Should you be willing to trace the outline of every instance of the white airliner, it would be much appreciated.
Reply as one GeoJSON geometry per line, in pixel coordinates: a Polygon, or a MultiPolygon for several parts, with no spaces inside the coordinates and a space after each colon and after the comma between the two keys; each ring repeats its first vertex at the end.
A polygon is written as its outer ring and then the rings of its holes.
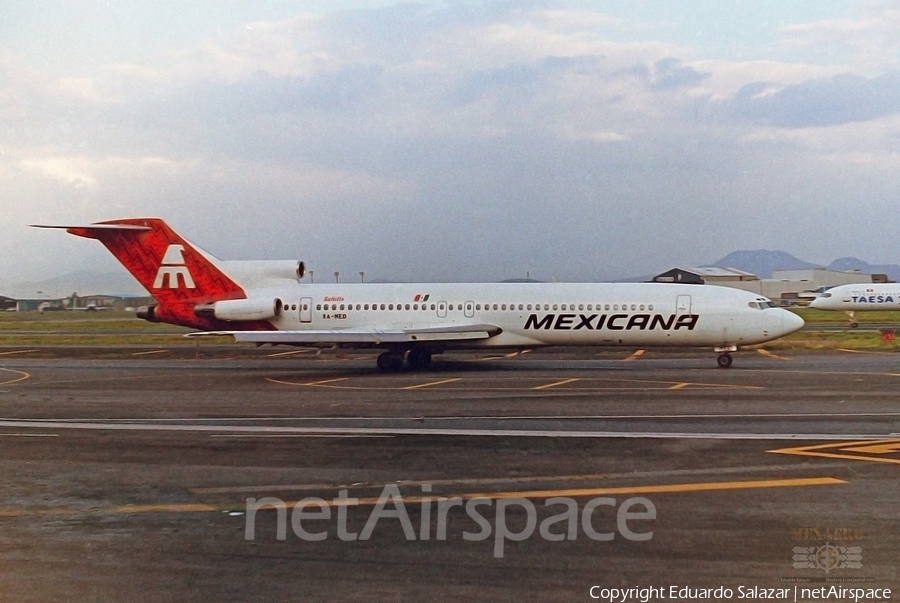
{"type": "Polygon", "coordinates": [[[502,348],[527,349],[543,346],[624,346],[638,348],[655,346],[710,347],[719,353],[718,366],[728,368],[737,347],[770,341],[802,328],[804,320],[764,298],[740,290],[714,286],[646,283],[313,284],[302,281],[305,269],[302,261],[221,261],[186,241],[159,218],[130,218],[80,226],[37,226],[66,229],[71,234],[100,240],[155,298],[158,305],[139,311],[140,318],[200,329],[195,335],[224,335],[236,341],[261,344],[384,349],[376,364],[383,370],[399,370],[405,364],[413,370],[429,366],[432,355],[450,349],[502,348]]]}
{"type": "Polygon", "coordinates": [[[858,311],[891,310],[900,310],[900,284],[894,283],[863,283],[837,286],[829,289],[817,297],[810,303],[810,307],[818,309],[845,311],[849,314],[852,328],[858,326],[854,313],[858,311]]]}

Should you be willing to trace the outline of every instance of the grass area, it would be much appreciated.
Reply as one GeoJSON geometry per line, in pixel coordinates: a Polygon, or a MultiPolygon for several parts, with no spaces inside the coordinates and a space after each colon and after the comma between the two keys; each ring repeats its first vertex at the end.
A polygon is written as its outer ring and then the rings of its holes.
{"type": "MultiPolygon", "coordinates": [[[[790,310],[798,315],[805,320],[807,324],[811,325],[822,324],[849,324],[849,317],[845,312],[821,310],[809,308],[791,308],[790,310]]],[[[867,324],[881,324],[885,323],[900,324],[900,311],[863,311],[855,314],[856,319],[862,327],[867,324]]]]}
{"type": "MultiPolygon", "coordinates": [[[[197,345],[194,341],[181,336],[192,329],[158,323],[152,323],[139,319],[131,312],[115,311],[80,312],[61,311],[57,312],[0,312],[0,346],[65,345],[101,346],[117,345],[190,346],[197,345]]],[[[883,341],[879,332],[847,331],[802,331],[756,347],[774,350],[783,349],[846,349],[880,351],[900,351],[900,341],[883,341]]],[[[809,326],[849,324],[846,313],[800,308],[791,310],[802,316],[809,326]]],[[[900,312],[876,311],[856,314],[862,328],[867,324],[900,324],[900,312]]]]}
{"type": "Polygon", "coordinates": [[[101,310],[97,311],[49,311],[41,312],[37,311],[21,312],[0,312],[0,325],[7,323],[17,323],[33,321],[46,322],[67,322],[79,320],[101,321],[112,320],[138,320],[133,312],[114,310],[101,310]]]}
{"type": "Polygon", "coordinates": [[[153,323],[139,319],[131,312],[118,311],[76,312],[71,311],[35,312],[12,312],[0,313],[0,346],[60,345],[106,345],[135,344],[172,346],[177,345],[194,345],[194,342],[181,336],[192,329],[160,323],[153,323]]]}
{"type": "Polygon", "coordinates": [[[0,332],[0,345],[5,347],[14,346],[56,345],[65,346],[103,346],[126,345],[146,345],[170,347],[175,346],[194,346],[197,342],[177,334],[160,335],[146,334],[118,334],[114,333],[86,335],[79,334],[75,335],[57,334],[49,335],[4,335],[0,332]]]}
{"type": "Polygon", "coordinates": [[[773,350],[805,349],[810,350],[843,349],[892,352],[900,352],[900,341],[883,341],[879,332],[841,331],[800,331],[779,339],[752,347],[773,350]]]}

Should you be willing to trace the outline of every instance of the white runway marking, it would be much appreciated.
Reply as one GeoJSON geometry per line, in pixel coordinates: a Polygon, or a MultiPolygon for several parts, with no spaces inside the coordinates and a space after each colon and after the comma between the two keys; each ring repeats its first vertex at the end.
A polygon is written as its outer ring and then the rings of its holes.
{"type": "MultiPolygon", "coordinates": [[[[424,417],[428,421],[517,420],[611,420],[636,419],[668,419],[789,418],[850,418],[873,417],[900,417],[900,411],[894,412],[798,413],[740,413],[718,414],[709,413],[693,414],[570,415],[473,415],[457,416],[449,415],[424,417]]],[[[131,418],[109,419],[76,418],[66,419],[26,419],[32,421],[56,421],[70,423],[102,421],[109,424],[120,423],[133,423],[137,424],[149,422],[164,423],[175,422],[187,424],[198,421],[214,423],[219,422],[252,422],[265,421],[280,422],[303,421],[330,421],[334,422],[353,421],[396,421],[411,420],[417,418],[409,415],[375,416],[360,416],[323,417],[297,416],[214,417],[192,418],[188,417],[172,418],[131,418]]],[[[25,419],[9,418],[0,418],[0,421],[20,421],[25,419]]]]}
{"type": "Polygon", "coordinates": [[[24,420],[18,421],[2,420],[0,427],[19,429],[37,429],[154,432],[208,433],[304,434],[311,435],[342,434],[489,437],[544,437],[567,438],[638,438],[748,440],[865,440],[885,439],[887,434],[752,433],[660,432],[533,430],[409,428],[303,427],[273,426],[209,425],[134,423],[72,422],[53,420],[24,420]]]}

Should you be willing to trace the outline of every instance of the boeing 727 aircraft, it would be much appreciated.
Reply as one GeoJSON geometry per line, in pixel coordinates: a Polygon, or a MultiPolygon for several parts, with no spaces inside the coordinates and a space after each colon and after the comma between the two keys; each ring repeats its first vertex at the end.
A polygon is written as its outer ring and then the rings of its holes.
{"type": "Polygon", "coordinates": [[[260,344],[384,349],[376,364],[383,370],[421,369],[430,365],[432,355],[451,349],[503,348],[510,349],[577,345],[647,347],[655,346],[710,347],[719,353],[718,366],[728,368],[737,347],[770,341],[802,328],[804,320],[764,298],[741,290],[713,286],[646,283],[313,284],[302,282],[305,270],[303,261],[221,261],[186,241],[159,218],[129,218],[79,226],[37,226],[41,228],[62,228],[75,235],[100,240],[158,302],[138,313],[141,318],[200,329],[191,335],[226,335],[236,341],[260,344]]]}
{"type": "Polygon", "coordinates": [[[810,307],[818,309],[845,311],[849,315],[852,328],[858,326],[855,316],[855,311],[894,310],[900,310],[900,284],[894,283],[863,283],[837,286],[829,289],[817,297],[810,303],[810,307]]]}

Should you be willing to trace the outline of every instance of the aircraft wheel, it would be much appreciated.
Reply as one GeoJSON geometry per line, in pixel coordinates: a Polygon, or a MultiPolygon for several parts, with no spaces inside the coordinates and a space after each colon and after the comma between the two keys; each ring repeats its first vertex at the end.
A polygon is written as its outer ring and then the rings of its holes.
{"type": "Polygon", "coordinates": [[[720,368],[730,368],[733,362],[733,357],[727,353],[719,355],[717,359],[717,363],[720,368]]]}
{"type": "Polygon", "coordinates": [[[850,327],[854,329],[858,327],[859,326],[858,322],[855,321],[850,323],[850,327]]]}
{"type": "Polygon", "coordinates": [[[397,372],[401,370],[403,362],[403,356],[392,352],[384,352],[377,357],[377,365],[380,370],[384,372],[397,372]]]}
{"type": "Polygon", "coordinates": [[[418,349],[418,348],[410,351],[407,356],[408,365],[410,370],[416,371],[425,369],[431,364],[431,354],[429,350],[425,349],[418,349]]]}

